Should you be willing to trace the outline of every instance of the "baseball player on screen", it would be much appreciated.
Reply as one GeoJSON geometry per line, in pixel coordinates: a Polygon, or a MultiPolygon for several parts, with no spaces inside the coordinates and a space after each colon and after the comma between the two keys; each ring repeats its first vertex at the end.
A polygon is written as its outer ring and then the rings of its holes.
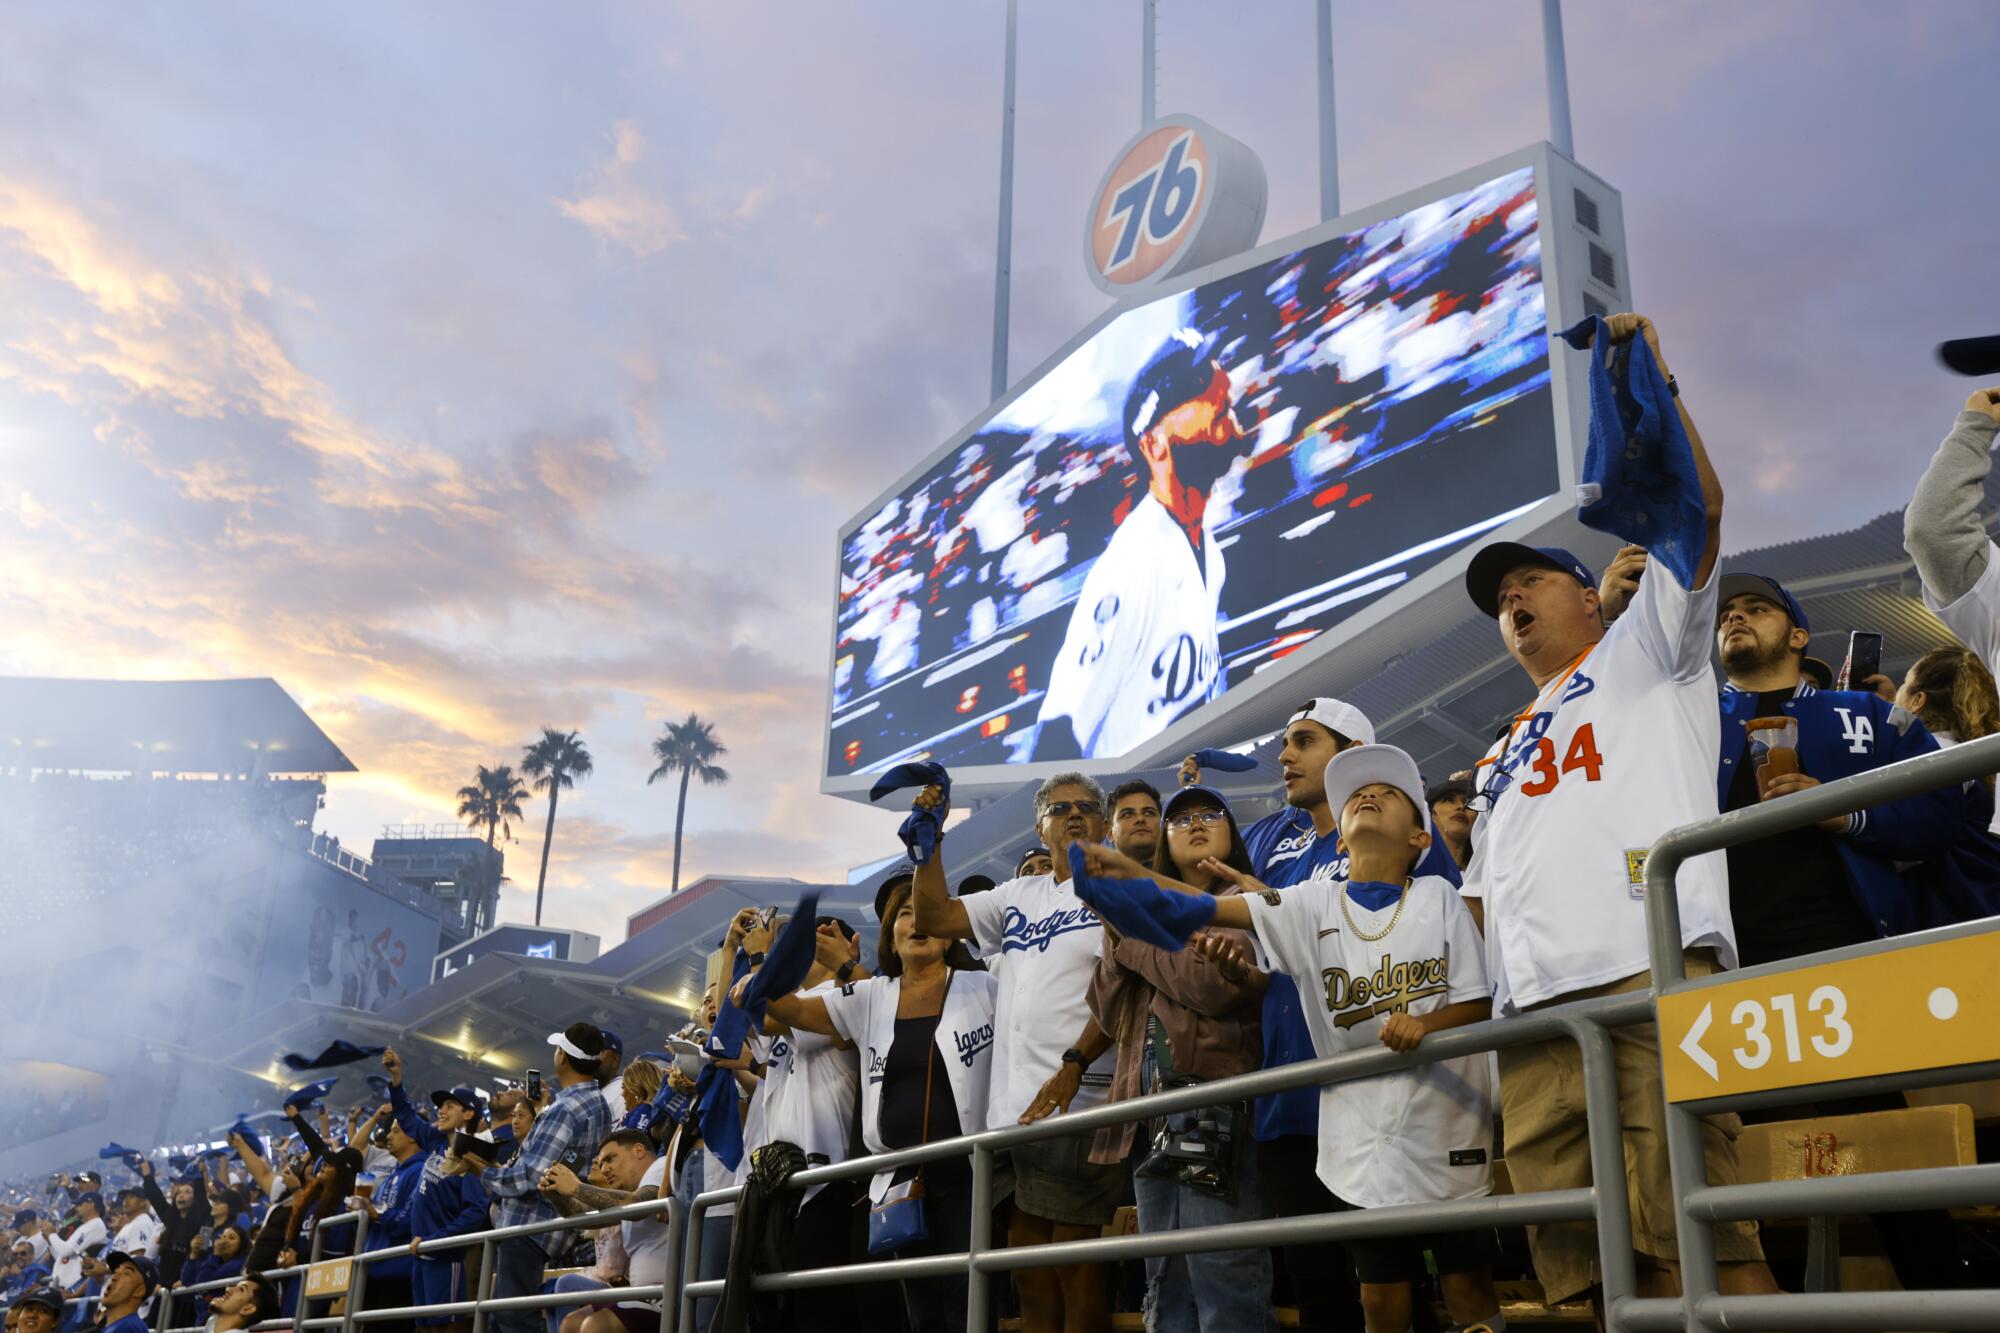
{"type": "Polygon", "coordinates": [[[1198,331],[1183,329],[1168,339],[1131,383],[1122,414],[1127,447],[1148,476],[1147,494],[1117,528],[1083,584],[1054,664],[1038,721],[1034,758],[1116,756],[1163,730],[1179,715],[1220,693],[1223,678],[1218,637],[1219,601],[1225,574],[1223,555],[1205,520],[1210,491],[1250,445],[1233,412],[1231,381],[1198,331]]]}

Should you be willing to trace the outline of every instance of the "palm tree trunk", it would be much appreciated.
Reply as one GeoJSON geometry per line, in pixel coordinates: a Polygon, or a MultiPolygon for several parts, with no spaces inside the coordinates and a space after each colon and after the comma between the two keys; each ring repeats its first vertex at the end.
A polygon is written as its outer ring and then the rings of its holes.
{"type": "Polygon", "coordinates": [[[692,770],[690,766],[683,764],[674,836],[674,850],[671,893],[678,892],[682,852],[682,841],[686,799],[692,770]]]}
{"type": "Polygon", "coordinates": [[[553,835],[553,827],[560,788],[552,780],[549,795],[549,809],[538,877],[534,924],[538,927],[541,921],[544,889],[553,835]]]}

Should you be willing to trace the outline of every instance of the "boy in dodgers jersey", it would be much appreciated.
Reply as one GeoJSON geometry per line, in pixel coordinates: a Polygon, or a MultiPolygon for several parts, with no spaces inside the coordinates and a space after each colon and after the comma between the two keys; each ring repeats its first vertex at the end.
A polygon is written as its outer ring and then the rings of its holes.
{"type": "MultiPolygon", "coordinates": [[[[1344,749],[1323,770],[1327,803],[1340,811],[1339,840],[1355,878],[1296,885],[1283,893],[1211,859],[1202,867],[1237,884],[1243,897],[1208,898],[1093,848],[1085,854],[1095,878],[1079,887],[1114,926],[1145,938],[1138,927],[1150,923],[1218,961],[1228,950],[1208,926],[1250,930],[1263,957],[1312,996],[1305,1009],[1317,1057],[1381,1045],[1409,1051],[1429,1033],[1488,1018],[1490,1003],[1478,929],[1451,880],[1420,870],[1432,839],[1416,763],[1396,747],[1368,744],[1344,749]]],[[[1491,1193],[1492,1083],[1490,1057],[1476,1054],[1359,1082],[1320,1087],[1315,1173],[1333,1195],[1333,1208],[1377,1207],[1481,1196],[1491,1193]]],[[[1412,1324],[1415,1282],[1425,1275],[1424,1251],[1434,1253],[1453,1320],[1504,1329],[1491,1279],[1486,1233],[1348,1241],[1370,1333],[1404,1333],[1412,1324]]]]}
{"type": "Polygon", "coordinates": [[[1038,720],[1036,758],[1113,756],[1125,753],[1218,692],[1222,681],[1218,629],[1225,560],[1205,517],[1210,490],[1250,446],[1234,417],[1231,381],[1198,331],[1182,330],[1169,339],[1134,379],[1124,405],[1125,442],[1147,479],[1147,493],[1120,523],[1086,577],[1053,665],[1038,720]]]}
{"type": "MultiPolygon", "coordinates": [[[[1591,571],[1567,551],[1500,541],[1481,549],[1467,567],[1466,586],[1475,605],[1497,620],[1504,645],[1539,691],[1475,771],[1481,812],[1463,892],[1481,914],[1496,1012],[1509,1014],[1554,1001],[1643,989],[1651,984],[1644,901],[1646,851],[1664,832],[1715,814],[1720,732],[1710,660],[1723,494],[1682,398],[1675,399],[1705,508],[1706,534],[1691,588],[1683,588],[1665,560],[1654,560],[1625,613],[1606,631],[1591,571]]],[[[1525,1193],[1590,1184],[1580,1059],[1575,1043],[1563,1041],[1500,1052],[1505,1154],[1515,1188],[1525,1193]]],[[[1633,1227],[1644,1296],[1676,1293],[1677,1236],[1667,1162],[1657,1025],[1614,1029],[1633,1227]]],[[[1736,966],[1724,856],[1713,854],[1689,860],[1677,877],[1689,975],[1736,966]]],[[[1531,1242],[1538,1276],[1551,1303],[1597,1288],[1598,1245],[1592,1223],[1559,1223],[1536,1227],[1531,1242]]],[[[1752,1223],[1734,1222],[1714,1226],[1721,1287],[1729,1295],[1776,1292],[1752,1223]]],[[[1735,1183],[1737,1117],[1710,1117],[1704,1133],[1708,1178],[1714,1184],[1735,1183]]],[[[1617,342],[1641,333],[1671,385],[1650,321],[1626,313],[1607,321],[1617,342]]]]}

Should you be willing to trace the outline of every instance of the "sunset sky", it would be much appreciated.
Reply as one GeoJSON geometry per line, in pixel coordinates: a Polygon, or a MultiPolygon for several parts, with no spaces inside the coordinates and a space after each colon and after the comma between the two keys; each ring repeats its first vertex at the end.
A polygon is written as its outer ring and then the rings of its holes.
{"type": "MultiPolygon", "coordinates": [[[[598,773],[562,803],[547,919],[622,939],[624,915],[667,889],[673,788],[643,784],[661,721],[695,711],[717,722],[735,782],[693,795],[684,880],[712,871],[828,877],[893,850],[893,817],[817,794],[837,526],[986,403],[1003,14],[1001,0],[811,4],[66,5],[16,8],[0,56],[0,673],[119,677],[275,676],[361,768],[334,782],[321,827],[362,848],[385,822],[444,822],[476,763],[512,762],[544,723],[583,731],[598,773]]],[[[1636,302],[1651,315],[1728,488],[1731,549],[1842,529],[1899,504],[1969,388],[1929,360],[1938,337],[2000,331],[2000,172],[1991,153],[2000,75],[2000,14],[1991,3],[1594,5],[1571,2],[1567,28],[1578,158],[1623,191],[1636,302]]],[[[1343,197],[1356,209],[1545,136],[1537,4],[1336,7],[1343,197]]],[[[1078,256],[1087,196],[1139,117],[1139,0],[1024,0],[1021,27],[1012,368],[1024,373],[1104,307],[1078,256]]],[[[1160,1],[1160,110],[1197,113],[1258,151],[1272,180],[1267,241],[1318,222],[1312,7],[1306,0],[1160,1]]],[[[530,914],[543,807],[535,802],[510,854],[509,920],[530,914]]]]}

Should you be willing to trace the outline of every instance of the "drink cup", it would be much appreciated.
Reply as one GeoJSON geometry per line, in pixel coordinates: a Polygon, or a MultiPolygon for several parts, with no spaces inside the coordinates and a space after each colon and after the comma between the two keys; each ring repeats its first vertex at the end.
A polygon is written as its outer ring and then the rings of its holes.
{"type": "Polygon", "coordinates": [[[1797,750],[1797,720],[1789,717],[1756,718],[1746,723],[1749,741],[1749,760],[1755,768],[1760,794],[1778,777],[1800,772],[1797,750]]]}

